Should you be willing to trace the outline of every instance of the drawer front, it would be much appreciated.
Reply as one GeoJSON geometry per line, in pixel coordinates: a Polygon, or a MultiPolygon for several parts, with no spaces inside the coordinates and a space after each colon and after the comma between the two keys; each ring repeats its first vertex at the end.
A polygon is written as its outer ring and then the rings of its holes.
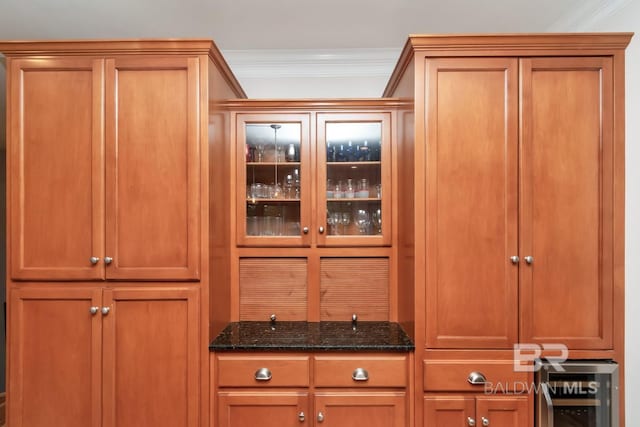
{"type": "Polygon", "coordinates": [[[319,355],[314,357],[314,379],[316,387],[406,387],[408,380],[408,367],[406,355],[396,355],[344,356],[319,355]]]}
{"type": "Polygon", "coordinates": [[[503,391],[510,391],[518,387],[522,387],[533,379],[529,372],[516,372],[512,361],[508,360],[483,361],[458,361],[424,360],[424,391],[481,391],[499,389],[503,391]]]}
{"type": "Polygon", "coordinates": [[[216,365],[217,383],[219,387],[307,387],[309,383],[309,356],[299,355],[217,355],[216,365]]]}

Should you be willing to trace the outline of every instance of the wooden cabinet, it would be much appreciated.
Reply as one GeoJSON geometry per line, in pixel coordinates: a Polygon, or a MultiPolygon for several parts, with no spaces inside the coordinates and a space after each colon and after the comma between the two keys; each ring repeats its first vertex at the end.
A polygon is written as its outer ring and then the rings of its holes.
{"type": "Polygon", "coordinates": [[[10,397],[9,416],[13,427],[32,427],[50,425],[52,420],[70,426],[117,426],[130,425],[149,426],[167,423],[195,427],[199,425],[198,400],[200,377],[198,358],[199,349],[198,316],[199,292],[196,288],[102,289],[80,284],[73,288],[31,287],[11,290],[10,335],[9,349],[11,364],[8,393],[10,397]]]}
{"type": "Polygon", "coordinates": [[[573,349],[610,349],[613,345],[614,243],[621,231],[614,229],[615,192],[620,190],[615,177],[622,172],[614,170],[613,97],[613,63],[611,57],[584,57],[580,58],[527,58],[520,61],[522,102],[521,129],[520,256],[532,258],[520,265],[520,341],[528,343],[562,343],[573,349]]]}
{"type": "Polygon", "coordinates": [[[200,206],[198,57],[110,58],[58,57],[43,59],[12,59],[10,63],[8,107],[10,114],[8,137],[10,173],[9,187],[10,245],[10,272],[12,278],[22,280],[100,280],[109,279],[190,280],[199,278],[199,218],[200,206]]]}
{"type": "Polygon", "coordinates": [[[518,266],[511,263],[510,257],[518,255],[518,121],[517,58],[447,58],[426,60],[426,78],[429,82],[426,101],[428,106],[427,129],[428,142],[426,155],[427,185],[426,189],[427,205],[426,219],[427,235],[426,343],[427,348],[509,348],[517,341],[518,325],[518,266]]]}
{"type": "Polygon", "coordinates": [[[406,427],[407,419],[408,355],[404,354],[323,354],[223,353],[211,354],[212,382],[217,390],[217,427],[244,427],[248,425],[297,425],[320,426],[326,425],[341,427],[362,424],[384,427],[406,427]]]}
{"type": "Polygon", "coordinates": [[[476,426],[510,427],[529,427],[533,425],[533,418],[529,409],[530,405],[526,396],[497,396],[433,395],[427,395],[424,400],[424,427],[476,426]]]}
{"type": "Polygon", "coordinates": [[[365,425],[375,427],[406,427],[406,393],[401,391],[395,392],[364,392],[360,391],[354,392],[336,392],[316,391],[314,400],[316,421],[319,426],[341,427],[365,425]]]}
{"type": "Polygon", "coordinates": [[[267,393],[260,391],[227,391],[218,393],[219,409],[217,427],[237,427],[254,426],[277,427],[294,427],[312,425],[312,421],[309,417],[309,409],[308,396],[307,392],[283,391],[272,391],[267,393]]]}
{"type": "Polygon", "coordinates": [[[307,113],[239,113],[236,120],[237,149],[237,242],[239,246],[319,246],[382,246],[391,244],[391,114],[387,112],[343,113],[307,113]],[[318,134],[312,135],[310,125],[313,121],[318,134]]]}
{"type": "Polygon", "coordinates": [[[426,347],[431,348],[510,348],[515,343],[561,343],[575,349],[611,349],[613,328],[612,306],[613,288],[612,275],[613,210],[612,77],[611,58],[451,58],[426,60],[429,111],[438,111],[427,118],[427,234],[426,347]],[[464,260],[473,260],[473,268],[459,268],[464,260]]]}

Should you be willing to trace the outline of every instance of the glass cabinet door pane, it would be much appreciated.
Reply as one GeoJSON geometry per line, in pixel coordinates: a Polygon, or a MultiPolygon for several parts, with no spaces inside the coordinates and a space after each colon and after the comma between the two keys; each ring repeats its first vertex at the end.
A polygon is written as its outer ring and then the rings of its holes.
{"type": "Polygon", "coordinates": [[[326,160],[326,219],[329,236],[374,236],[382,234],[382,195],[385,189],[382,177],[382,122],[327,122],[325,126],[326,160]]]}
{"type": "Polygon", "coordinates": [[[300,202],[302,195],[300,154],[302,149],[301,138],[301,123],[246,123],[245,128],[246,202],[246,236],[278,237],[285,236],[300,236],[301,211],[300,202]]]}

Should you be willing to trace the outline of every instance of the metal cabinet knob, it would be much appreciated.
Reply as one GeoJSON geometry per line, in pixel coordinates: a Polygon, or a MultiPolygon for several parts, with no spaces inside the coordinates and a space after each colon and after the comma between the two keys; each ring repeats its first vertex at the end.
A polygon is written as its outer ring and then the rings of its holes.
{"type": "Polygon", "coordinates": [[[91,258],[90,256],[90,263],[93,265],[97,264],[99,261],[99,257],[92,256],[91,258]]]}
{"type": "Polygon", "coordinates": [[[467,379],[470,384],[475,385],[482,385],[486,383],[486,377],[480,372],[474,371],[469,374],[468,379],[467,379]]]}
{"type": "Polygon", "coordinates": [[[90,314],[94,315],[98,313],[99,309],[99,307],[97,306],[94,306],[90,307],[90,314]]]}
{"type": "Polygon", "coordinates": [[[271,371],[267,368],[261,368],[256,371],[254,376],[256,381],[269,381],[272,379],[272,375],[271,371]]]}
{"type": "Polygon", "coordinates": [[[369,377],[368,373],[365,369],[361,368],[357,368],[353,371],[352,375],[352,379],[355,381],[368,381],[369,377]]]}
{"type": "Polygon", "coordinates": [[[486,427],[490,424],[488,419],[484,417],[481,417],[482,426],[486,427]]]}
{"type": "Polygon", "coordinates": [[[325,417],[323,413],[320,411],[317,416],[317,420],[319,423],[324,421],[325,417]]]}
{"type": "Polygon", "coordinates": [[[529,264],[529,265],[533,263],[533,259],[534,260],[532,256],[525,256],[524,258],[527,264],[529,264]]]}
{"type": "Polygon", "coordinates": [[[323,226],[320,226],[319,229],[319,233],[322,234],[324,233],[325,229],[323,226]]]}
{"type": "Polygon", "coordinates": [[[104,260],[105,264],[109,265],[110,264],[112,263],[113,259],[112,257],[105,257],[104,260]]]}
{"type": "Polygon", "coordinates": [[[303,230],[302,230],[304,234],[308,234],[309,232],[309,228],[307,227],[303,227],[303,230]]]}
{"type": "Polygon", "coordinates": [[[304,422],[305,420],[305,416],[304,411],[303,413],[302,411],[298,413],[298,419],[300,422],[304,422]]]}
{"type": "Polygon", "coordinates": [[[518,264],[520,260],[519,256],[511,256],[510,259],[513,264],[518,264]]]}
{"type": "Polygon", "coordinates": [[[102,306],[101,312],[103,315],[107,315],[110,311],[110,307],[105,307],[107,306],[103,307],[102,306]]]}
{"type": "Polygon", "coordinates": [[[469,427],[473,427],[477,424],[476,423],[475,419],[474,419],[470,417],[467,418],[467,423],[469,427]]]}

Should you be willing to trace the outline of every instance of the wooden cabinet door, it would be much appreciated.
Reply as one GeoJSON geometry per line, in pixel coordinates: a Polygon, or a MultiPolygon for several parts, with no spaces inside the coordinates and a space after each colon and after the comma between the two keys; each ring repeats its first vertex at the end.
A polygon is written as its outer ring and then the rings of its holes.
{"type": "Polygon", "coordinates": [[[237,143],[236,148],[236,216],[237,244],[241,246],[261,246],[265,247],[292,246],[311,246],[313,227],[311,216],[312,189],[311,184],[311,155],[309,114],[238,114],[236,124],[237,143]]]}
{"type": "Polygon", "coordinates": [[[103,257],[103,233],[104,177],[102,172],[103,134],[102,108],[103,102],[103,60],[87,58],[39,58],[35,59],[10,59],[8,88],[8,160],[7,165],[8,187],[10,276],[14,279],[51,280],[99,279],[105,277],[102,264],[91,264],[90,257],[103,257]]]}
{"type": "Polygon", "coordinates": [[[391,114],[383,112],[373,113],[322,113],[317,115],[316,168],[317,204],[316,217],[317,246],[389,246],[391,242],[392,159],[391,114]],[[319,232],[321,226],[325,231],[319,232]]]}
{"type": "Polygon", "coordinates": [[[498,396],[490,397],[482,396],[476,398],[476,425],[480,426],[485,425],[493,427],[533,427],[533,416],[529,410],[530,406],[529,398],[525,396],[498,396]]]}
{"type": "Polygon", "coordinates": [[[106,268],[107,279],[186,280],[200,278],[200,212],[199,79],[198,58],[185,57],[151,58],[119,58],[106,60],[106,255],[114,260],[106,268]]]}
{"type": "Polygon", "coordinates": [[[427,396],[424,400],[424,404],[423,427],[452,427],[457,426],[461,427],[481,424],[475,422],[475,401],[474,397],[453,396],[427,396]]]}
{"type": "Polygon", "coordinates": [[[520,255],[532,257],[532,264],[521,262],[520,275],[520,341],[527,343],[563,343],[574,349],[608,349],[612,347],[613,251],[613,189],[612,58],[595,58],[539,58],[521,59],[522,104],[521,181],[521,216],[520,255]]]}
{"type": "Polygon", "coordinates": [[[315,417],[317,424],[326,427],[357,427],[361,426],[376,427],[406,427],[406,396],[404,392],[366,392],[361,390],[357,392],[315,392],[315,417]]]}
{"type": "Polygon", "coordinates": [[[58,288],[21,288],[10,291],[10,310],[8,390],[8,425],[15,427],[42,427],[54,425],[73,427],[100,426],[101,404],[101,314],[90,314],[90,307],[100,307],[101,290],[85,288],[66,289],[58,288]]]}
{"type": "Polygon", "coordinates": [[[218,393],[218,400],[217,427],[247,427],[251,426],[270,427],[297,427],[314,425],[308,410],[308,395],[304,392],[274,391],[226,391],[218,393]]]}
{"type": "Polygon", "coordinates": [[[150,427],[159,425],[194,427],[199,426],[200,384],[200,368],[199,355],[202,344],[199,339],[199,304],[198,290],[194,288],[164,288],[104,290],[103,305],[111,310],[103,318],[103,394],[103,427],[129,426],[150,427]]]}
{"type": "Polygon", "coordinates": [[[509,58],[465,58],[459,59],[430,59],[426,61],[427,108],[426,203],[427,232],[426,275],[426,347],[431,348],[509,348],[518,340],[518,268],[509,258],[517,254],[518,200],[517,196],[518,164],[518,123],[517,60],[509,58]]]}

